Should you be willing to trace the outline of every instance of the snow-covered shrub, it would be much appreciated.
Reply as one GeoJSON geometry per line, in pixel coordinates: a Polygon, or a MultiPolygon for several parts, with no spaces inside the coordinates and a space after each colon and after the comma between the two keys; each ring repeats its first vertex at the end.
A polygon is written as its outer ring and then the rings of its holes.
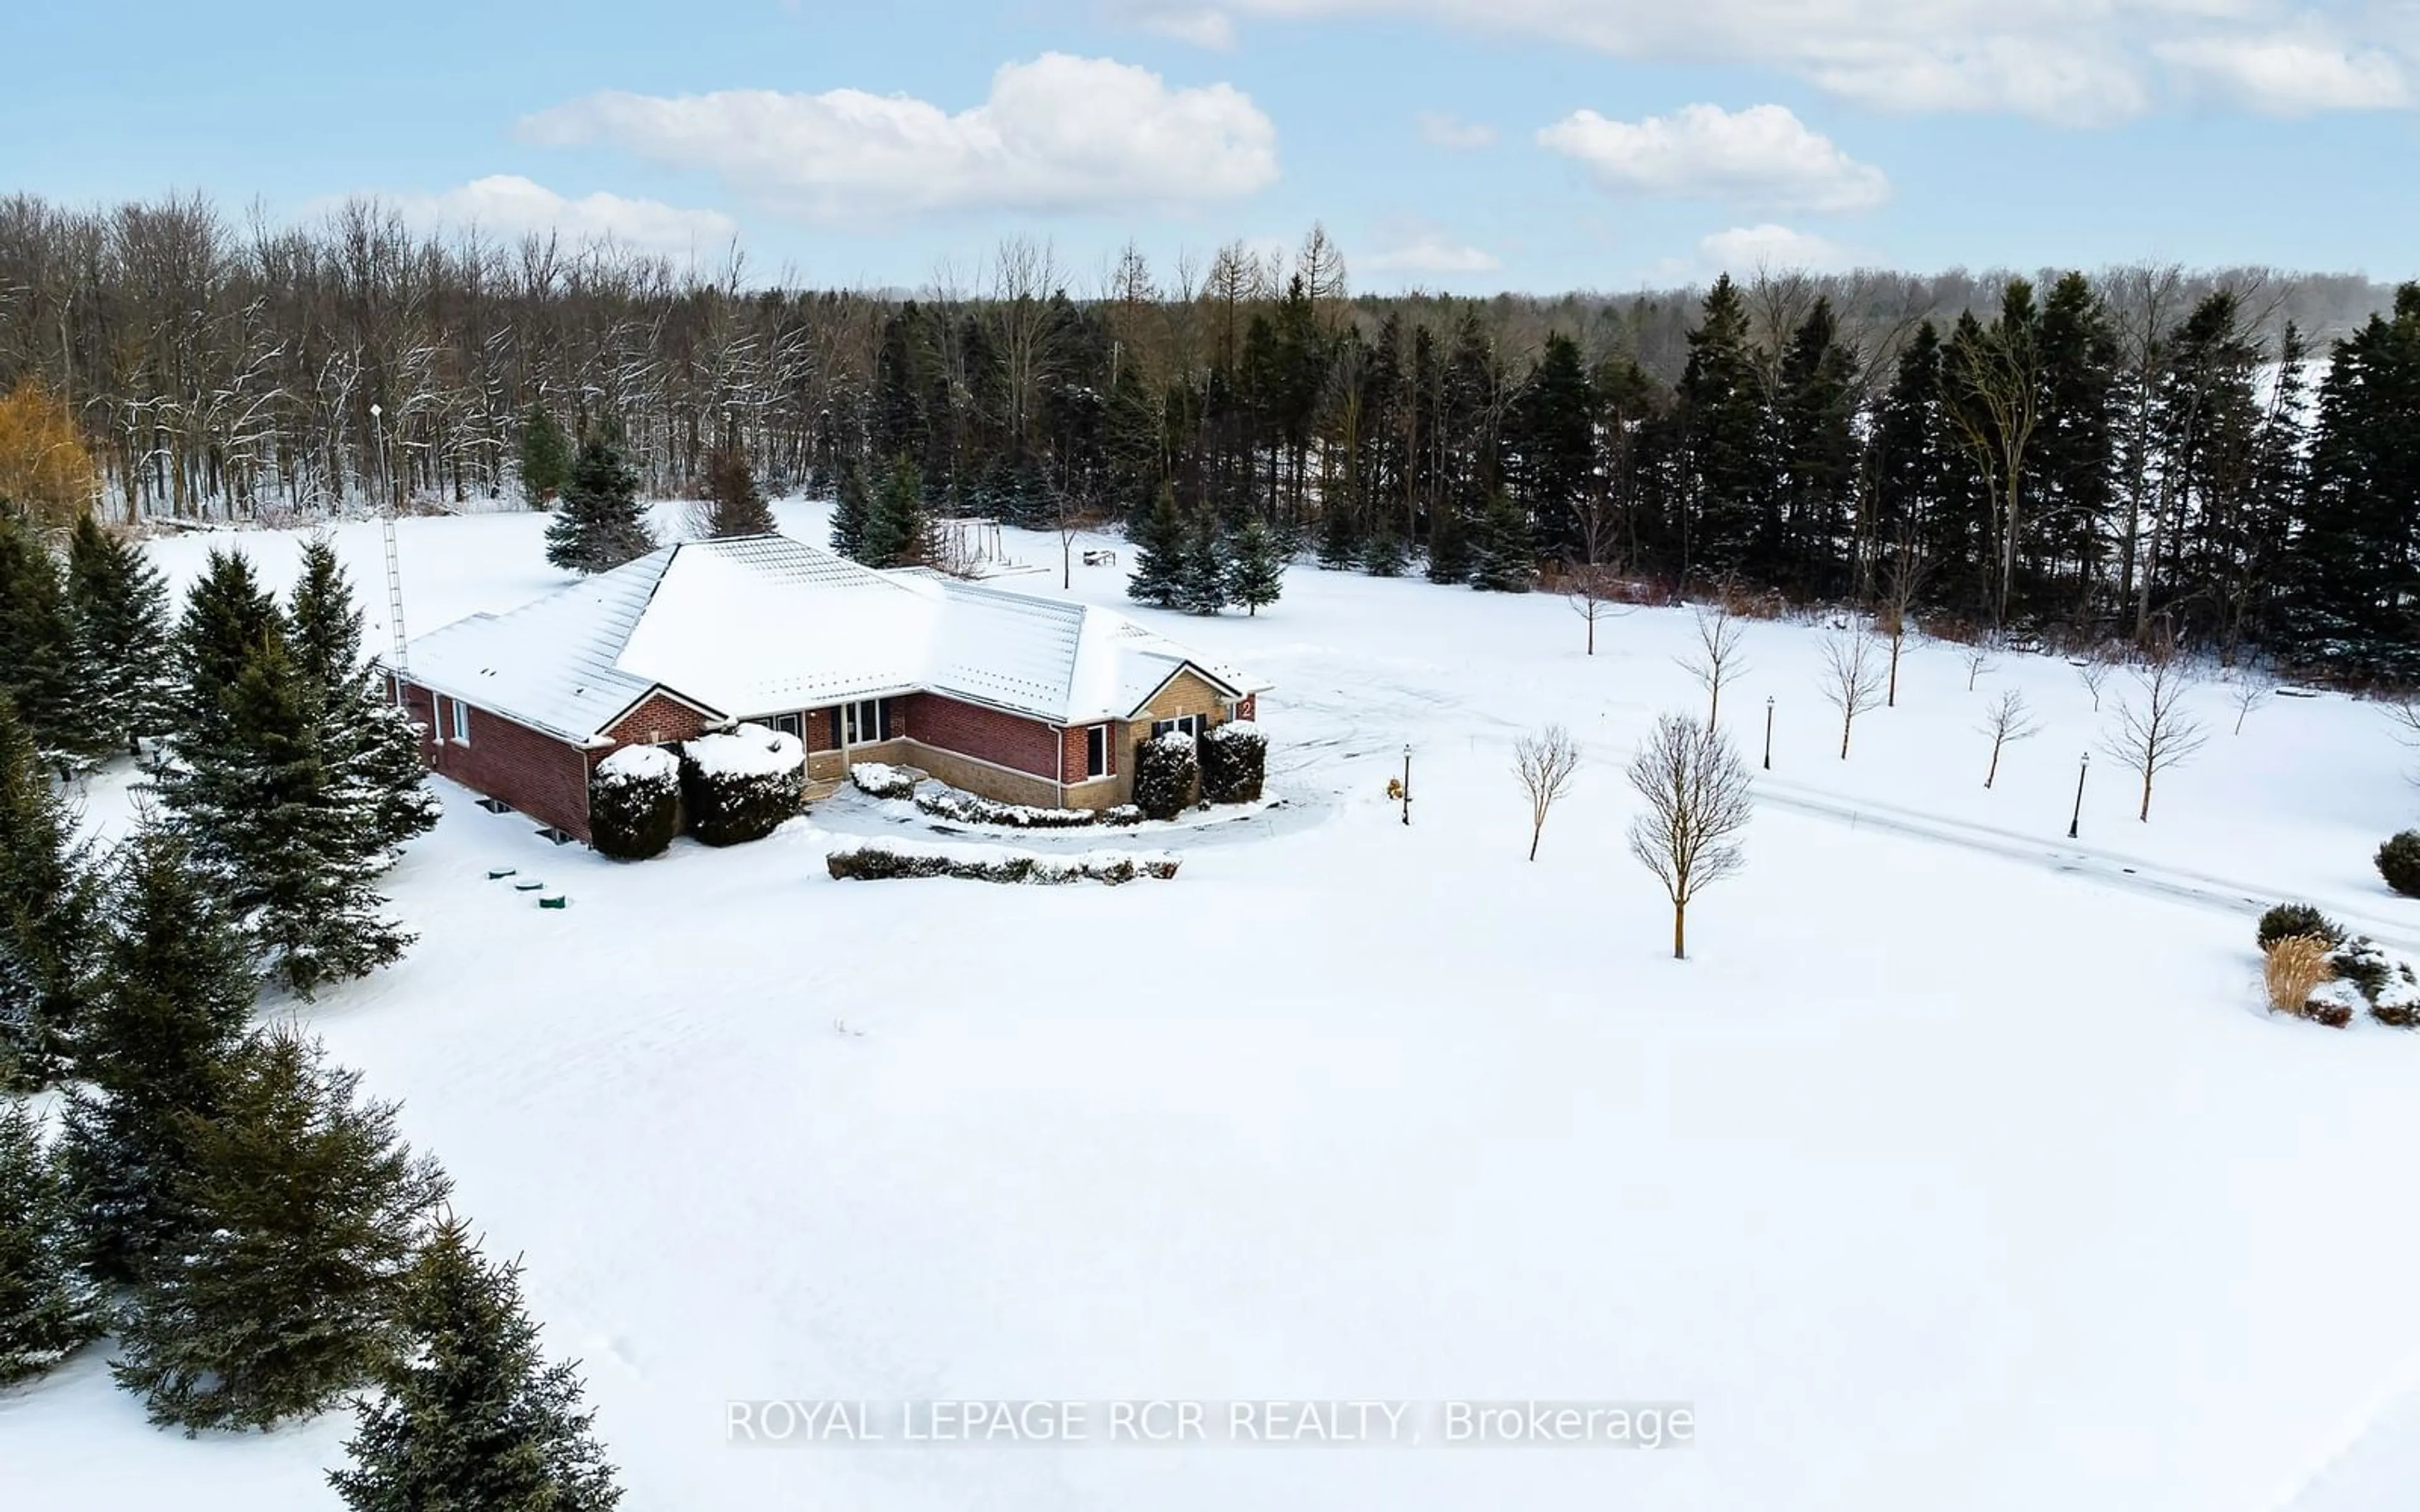
{"type": "Polygon", "coordinates": [[[927,814],[959,823],[1017,828],[1063,828],[1087,826],[1101,822],[1104,810],[1031,806],[1000,802],[942,784],[918,789],[913,795],[917,807],[927,814]]]}
{"type": "Polygon", "coordinates": [[[2332,947],[2342,943],[2345,938],[2344,931],[2314,905],[2288,903],[2273,906],[2260,917],[2257,933],[2257,945],[2265,952],[2278,941],[2288,937],[2307,935],[2322,938],[2332,947]]]}
{"type": "Polygon", "coordinates": [[[2327,958],[2335,979],[2350,983],[2365,1001],[2375,1001],[2394,975],[2394,963],[2374,941],[2366,936],[2355,936],[2335,947],[2327,958]]]}
{"type": "Polygon", "coordinates": [[[889,764],[861,761],[851,765],[848,774],[852,782],[861,791],[875,797],[884,799],[905,799],[914,795],[919,779],[913,773],[889,764]]]}
{"type": "Polygon", "coordinates": [[[758,840],[800,811],[804,780],[804,749],[798,737],[755,724],[742,724],[726,733],[702,735],[682,745],[680,766],[682,795],[691,833],[702,842],[721,846],[758,840]]]}
{"type": "Polygon", "coordinates": [[[1068,855],[1047,855],[1002,848],[920,844],[890,840],[872,840],[841,846],[827,856],[827,870],[834,879],[858,880],[946,877],[1012,884],[1061,885],[1088,879],[1114,885],[1143,877],[1165,880],[1176,875],[1179,859],[1165,852],[1138,853],[1097,851],[1068,855]]]}
{"type": "Polygon", "coordinates": [[[2348,981],[2333,981],[2325,984],[2294,1013],[2298,1016],[2325,1026],[2342,1029],[2350,1026],[2354,1013],[2363,1003],[2358,991],[2348,981]]]}
{"type": "Polygon", "coordinates": [[[2370,1001],[2370,1015],[2380,1024],[2397,1028],[2420,1028],[2420,978],[2409,963],[2397,962],[2393,973],[2370,1001]]]}
{"type": "Polygon", "coordinates": [[[591,776],[589,808],[592,844],[601,854],[619,860],[647,859],[662,853],[680,830],[682,819],[681,762],[673,752],[658,746],[636,745],[618,749],[599,762],[591,776]]]}
{"type": "Polygon", "coordinates": [[[1132,802],[1149,819],[1171,820],[1198,803],[1201,792],[1201,765],[1194,736],[1173,730],[1138,744],[1132,802]]]}
{"type": "Polygon", "coordinates": [[[2380,847],[2375,858],[2377,869],[2391,889],[2404,897],[2420,897],[2420,831],[2406,830],[2392,837],[2380,847]]]}
{"type": "Polygon", "coordinates": [[[1256,802],[1261,796],[1264,779],[1266,748],[1265,736],[1253,723],[1233,719],[1205,732],[1199,740],[1202,800],[1214,804],[1256,802]]]}

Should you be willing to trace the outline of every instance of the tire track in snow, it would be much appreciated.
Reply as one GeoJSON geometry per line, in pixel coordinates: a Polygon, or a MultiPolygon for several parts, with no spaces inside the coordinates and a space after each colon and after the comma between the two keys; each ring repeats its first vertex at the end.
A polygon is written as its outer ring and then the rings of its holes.
{"type": "MultiPolygon", "coordinates": [[[[1758,798],[1782,810],[2033,865],[2040,870],[2077,876],[2110,887],[2238,915],[2257,916],[2278,899],[2254,885],[2062,841],[2055,841],[1864,799],[1855,800],[1759,775],[1754,780],[1758,798]]],[[[2407,926],[2334,908],[2329,913],[2381,943],[2420,954],[2420,936],[2407,932],[2407,926]]]]}

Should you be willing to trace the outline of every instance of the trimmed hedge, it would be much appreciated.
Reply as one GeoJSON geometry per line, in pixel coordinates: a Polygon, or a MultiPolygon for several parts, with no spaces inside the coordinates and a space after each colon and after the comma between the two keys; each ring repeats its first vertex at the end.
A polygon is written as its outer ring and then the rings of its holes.
{"type": "Polygon", "coordinates": [[[1125,806],[1099,810],[1078,808],[1052,808],[1005,803],[940,784],[916,789],[913,799],[919,810],[933,816],[960,823],[1005,827],[1047,829],[1083,827],[1103,823],[1132,823],[1141,816],[1125,806]]]}
{"type": "Polygon", "coordinates": [[[679,785],[691,833],[704,843],[721,847],[762,839],[801,810],[805,778],[804,749],[797,737],[758,725],[743,724],[727,733],[703,735],[682,745],[679,785]]]}
{"type": "Polygon", "coordinates": [[[1175,818],[1200,801],[1202,787],[1202,768],[1195,739],[1180,731],[1174,731],[1137,743],[1132,801],[1145,817],[1162,821],[1175,818]]]}
{"type": "Polygon", "coordinates": [[[827,857],[828,873],[837,880],[878,880],[945,877],[1009,884],[1062,885],[1090,879],[1114,886],[1140,878],[1172,879],[1180,864],[1175,856],[1163,853],[1094,852],[1064,856],[1004,851],[984,854],[906,847],[895,841],[871,841],[833,850],[827,857]]]}
{"type": "Polygon", "coordinates": [[[1231,720],[1203,733],[1198,743],[1202,799],[1213,805],[1255,802],[1262,796],[1265,772],[1266,742],[1264,734],[1249,722],[1231,720]]]}
{"type": "Polygon", "coordinates": [[[601,854],[618,860],[643,860],[662,854],[681,828],[683,820],[681,764],[675,752],[656,746],[632,746],[614,752],[599,762],[590,777],[589,812],[592,845],[601,854]]]}
{"type": "Polygon", "coordinates": [[[2375,856],[2377,869],[2391,889],[2404,897],[2420,897],[2420,831],[2406,830],[2392,837],[2381,846],[2375,856]]]}

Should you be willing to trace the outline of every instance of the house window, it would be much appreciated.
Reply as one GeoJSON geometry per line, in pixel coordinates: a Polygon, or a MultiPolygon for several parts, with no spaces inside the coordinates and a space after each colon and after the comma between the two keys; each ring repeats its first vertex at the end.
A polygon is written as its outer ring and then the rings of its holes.
{"type": "Polygon", "coordinates": [[[469,706],[458,697],[452,703],[452,737],[457,744],[469,745],[471,737],[470,733],[469,706]]]}
{"type": "Polygon", "coordinates": [[[844,706],[845,743],[852,745],[875,742],[892,738],[892,725],[888,702],[876,699],[859,701],[844,706]]]}
{"type": "Polygon", "coordinates": [[[1104,724],[1087,728],[1086,734],[1086,777],[1096,779],[1109,775],[1109,728],[1104,724]]]}
{"type": "Polygon", "coordinates": [[[795,713],[776,716],[770,723],[775,732],[798,737],[803,741],[803,720],[801,715],[795,713]]]}
{"type": "Polygon", "coordinates": [[[1181,731],[1188,735],[1199,736],[1205,729],[1205,717],[1195,713],[1168,718],[1155,720],[1152,726],[1152,733],[1155,738],[1171,731],[1181,731]]]}

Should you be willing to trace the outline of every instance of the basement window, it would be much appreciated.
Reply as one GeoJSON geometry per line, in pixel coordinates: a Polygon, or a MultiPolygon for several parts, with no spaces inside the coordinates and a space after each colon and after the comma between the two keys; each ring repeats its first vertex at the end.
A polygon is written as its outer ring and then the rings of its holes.
{"type": "Polygon", "coordinates": [[[1086,734],[1086,774],[1088,778],[1097,779],[1109,775],[1109,728],[1104,724],[1087,728],[1086,734]]]}

